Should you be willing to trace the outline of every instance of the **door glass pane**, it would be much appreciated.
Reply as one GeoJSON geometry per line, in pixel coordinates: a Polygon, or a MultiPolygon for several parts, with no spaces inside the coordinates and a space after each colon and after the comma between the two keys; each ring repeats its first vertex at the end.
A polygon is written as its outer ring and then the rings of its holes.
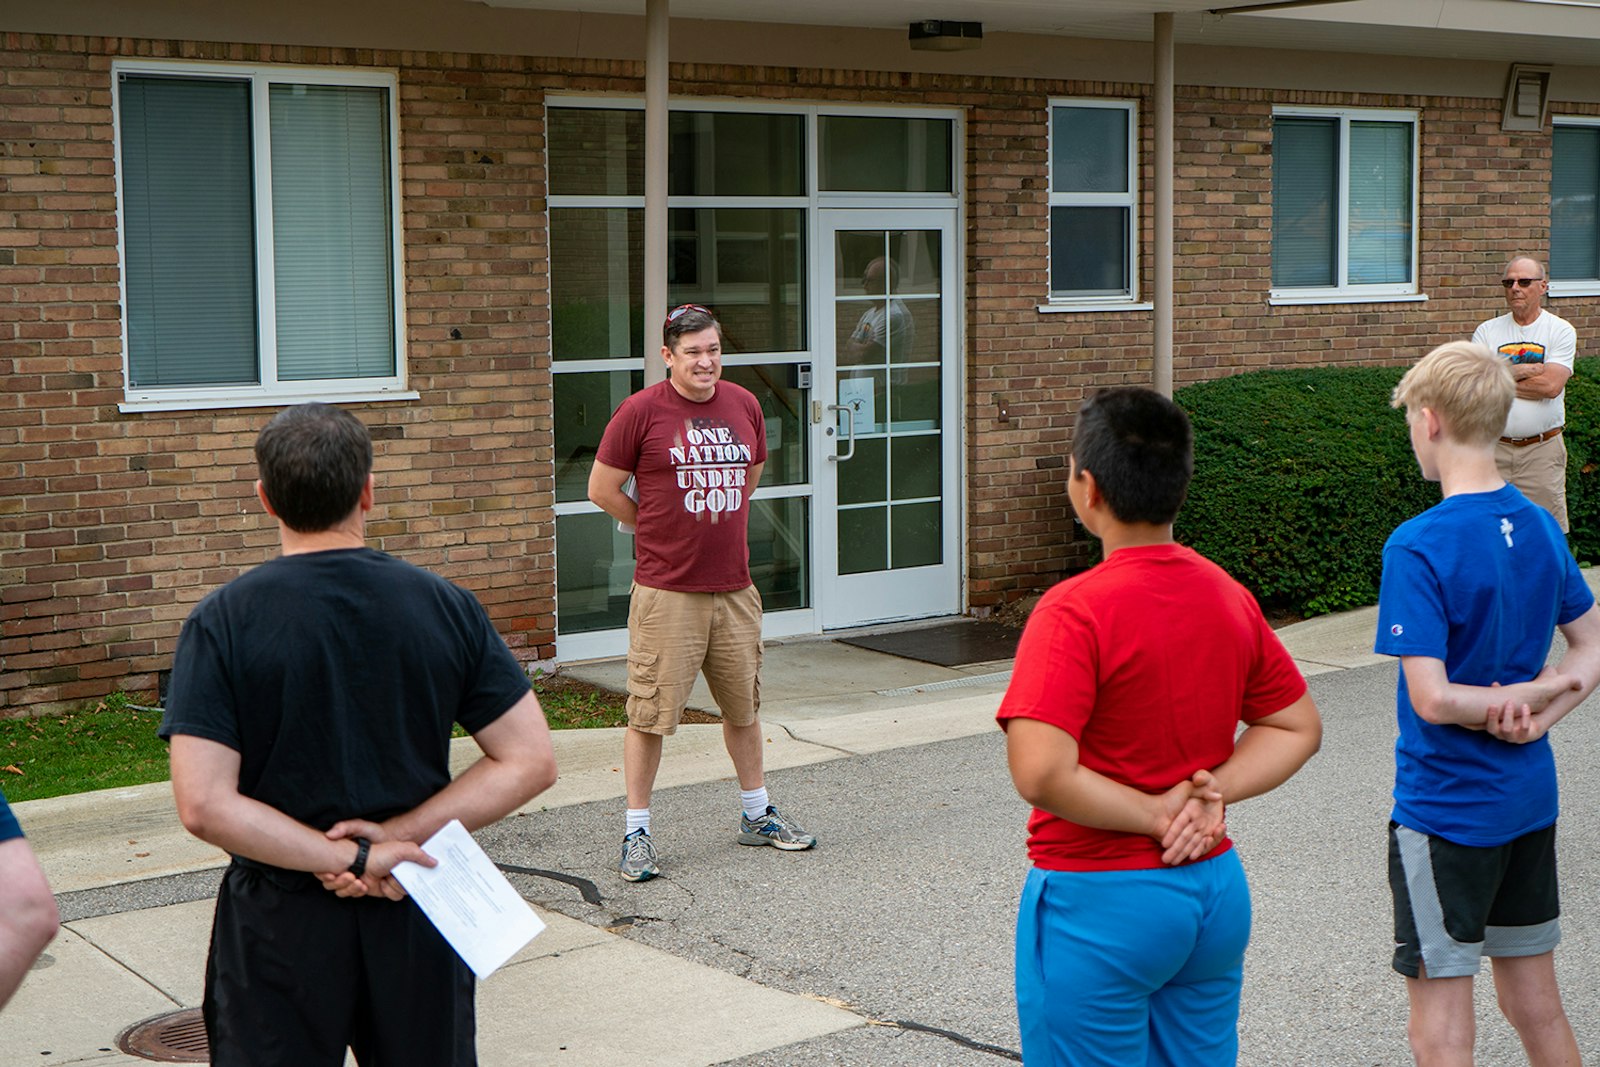
{"type": "Polygon", "coordinates": [[[1130,292],[1128,229],[1131,215],[1128,208],[1119,206],[1091,207],[1058,206],[1050,208],[1050,291],[1054,294],[1067,295],[1130,292]]]}
{"type": "Polygon", "coordinates": [[[1338,122],[1330,119],[1278,118],[1273,122],[1273,190],[1272,285],[1283,287],[1322,287],[1334,285],[1337,214],[1338,122]]]}
{"type": "Polygon", "coordinates": [[[941,292],[941,234],[936,230],[889,231],[887,246],[892,263],[889,292],[896,295],[925,294],[937,294],[941,292]]]}
{"type": "Polygon", "coordinates": [[[258,382],[253,182],[250,87],[246,81],[128,76],[120,82],[123,200],[130,384],[138,387],[207,384],[252,384],[258,382]]]}
{"type": "Polygon", "coordinates": [[[1052,109],[1051,166],[1051,191],[1057,193],[1089,192],[1096,193],[1125,193],[1129,191],[1129,110],[1121,108],[1059,106],[1052,109]]]}
{"type": "Polygon", "coordinates": [[[762,364],[752,366],[724,367],[723,379],[742,386],[754,394],[761,406],[765,422],[768,454],[761,480],[763,486],[804,484],[808,479],[808,450],[804,436],[807,430],[806,415],[810,392],[796,387],[797,367],[793,364],[762,364]]]}
{"type": "Polygon", "coordinates": [[[803,351],[804,347],[805,212],[800,209],[708,209],[669,210],[668,285],[671,304],[693,302],[713,309],[722,325],[726,353],[803,351]]]}
{"type": "Polygon", "coordinates": [[[558,633],[565,634],[624,628],[627,623],[629,594],[634,568],[632,536],[618,532],[616,521],[603,512],[560,516],[556,517],[557,611],[558,633]]]}
{"type": "Polygon", "coordinates": [[[941,505],[937,502],[893,506],[891,510],[891,568],[898,569],[939,564],[942,560],[941,505]]]}
{"type": "Polygon", "coordinates": [[[845,441],[852,432],[858,441],[864,436],[882,432],[887,411],[886,375],[882,370],[872,371],[853,371],[839,375],[837,404],[849,407],[851,413],[837,412],[837,424],[841,451],[848,451],[845,441]]]}
{"type": "Polygon", "coordinates": [[[589,474],[605,427],[615,409],[631,393],[642,387],[643,376],[641,371],[553,374],[556,500],[560,502],[586,500],[589,474]]]}
{"type": "Polygon", "coordinates": [[[950,120],[864,116],[820,116],[819,121],[819,184],[825,191],[948,192],[952,190],[951,127],[950,120]]]}
{"type": "Polygon", "coordinates": [[[637,110],[574,108],[556,108],[548,110],[546,132],[550,195],[644,195],[644,114],[637,110]]]}
{"type": "Polygon", "coordinates": [[[1556,125],[1554,129],[1552,171],[1550,250],[1550,276],[1554,279],[1600,279],[1600,227],[1597,223],[1596,198],[1600,191],[1600,128],[1556,125]]]}
{"type": "Polygon", "coordinates": [[[752,579],[762,597],[764,610],[769,611],[802,608],[810,606],[808,497],[786,497],[751,500],[749,526],[750,566],[752,579]]]}
{"type": "Polygon", "coordinates": [[[890,430],[896,433],[931,430],[939,428],[941,372],[938,368],[895,369],[888,374],[890,430]]]}
{"type": "Polygon", "coordinates": [[[879,277],[869,277],[868,268],[877,260],[888,261],[888,251],[884,231],[841,231],[835,233],[835,294],[840,297],[847,296],[880,295],[884,291],[879,277]]]}
{"type": "Polygon", "coordinates": [[[673,111],[669,115],[669,196],[804,196],[804,117],[797,114],[726,113],[673,111]]]}
{"type": "Polygon", "coordinates": [[[895,437],[891,444],[891,497],[898,500],[941,496],[941,438],[937,435],[895,437]]]}
{"type": "Polygon", "coordinates": [[[907,300],[903,302],[911,315],[910,340],[906,343],[894,346],[891,353],[893,362],[936,363],[941,361],[942,315],[941,298],[907,300]]]}
{"type": "Polygon", "coordinates": [[[333,378],[392,377],[395,373],[391,183],[388,91],[380,87],[298,85],[279,84],[269,87],[277,341],[277,377],[282,381],[333,378]]]}
{"type": "Polygon", "coordinates": [[[553,359],[639,358],[643,346],[642,312],[643,211],[637,209],[559,208],[550,210],[550,274],[553,359]]]}
{"type": "Polygon", "coordinates": [[[1389,284],[1409,282],[1411,274],[1412,248],[1411,126],[1407,123],[1353,121],[1350,125],[1348,280],[1350,284],[1389,284]]]}
{"type": "Polygon", "coordinates": [[[888,517],[887,506],[844,509],[837,512],[838,548],[838,573],[842,575],[884,570],[888,569],[887,523],[888,517]]]}
{"type": "Polygon", "coordinates": [[[846,461],[839,461],[838,502],[842,505],[883,502],[887,497],[888,479],[886,461],[886,438],[857,440],[853,457],[846,461]]]}

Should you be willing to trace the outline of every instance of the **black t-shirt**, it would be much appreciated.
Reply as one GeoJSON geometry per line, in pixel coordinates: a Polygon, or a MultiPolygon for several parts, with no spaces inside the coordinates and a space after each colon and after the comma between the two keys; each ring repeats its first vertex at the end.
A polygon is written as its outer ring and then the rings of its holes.
{"type": "Polygon", "coordinates": [[[368,548],[280,556],[210,593],[192,612],[180,633],[160,736],[190,734],[223,744],[241,753],[240,792],[321,830],[346,817],[379,820],[412,809],[449,783],[448,753],[452,721],[473,733],[491,724],[530,691],[528,680],[472,594],[426,571],[368,548]]]}

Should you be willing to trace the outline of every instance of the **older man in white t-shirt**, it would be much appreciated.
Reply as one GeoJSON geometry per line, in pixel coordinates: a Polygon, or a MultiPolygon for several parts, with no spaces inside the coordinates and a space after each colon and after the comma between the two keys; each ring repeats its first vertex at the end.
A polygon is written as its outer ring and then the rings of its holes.
{"type": "Polygon", "coordinates": [[[1569,530],[1565,494],[1567,452],[1561,435],[1564,428],[1564,388],[1573,371],[1576,348],[1575,330],[1567,321],[1540,307],[1548,285],[1543,263],[1532,257],[1519,255],[1508,262],[1501,278],[1509,313],[1480,323],[1471,339],[1508,359],[1516,381],[1516,394],[1504,433],[1495,449],[1499,472],[1530,499],[1550,511],[1564,532],[1569,530]]]}

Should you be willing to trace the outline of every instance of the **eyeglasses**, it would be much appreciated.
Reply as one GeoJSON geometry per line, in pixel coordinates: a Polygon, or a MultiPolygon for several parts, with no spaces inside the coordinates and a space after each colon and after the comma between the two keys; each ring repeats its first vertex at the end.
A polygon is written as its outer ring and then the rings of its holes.
{"type": "Polygon", "coordinates": [[[709,309],[697,304],[690,303],[679,306],[668,312],[664,324],[664,328],[668,326],[687,313],[693,311],[703,313],[714,318],[714,313],[709,309]]]}
{"type": "Polygon", "coordinates": [[[1500,284],[1506,289],[1511,289],[1514,285],[1522,288],[1526,288],[1530,287],[1537,282],[1543,281],[1543,278],[1534,278],[1518,277],[1516,278],[1502,278],[1500,284]]]}

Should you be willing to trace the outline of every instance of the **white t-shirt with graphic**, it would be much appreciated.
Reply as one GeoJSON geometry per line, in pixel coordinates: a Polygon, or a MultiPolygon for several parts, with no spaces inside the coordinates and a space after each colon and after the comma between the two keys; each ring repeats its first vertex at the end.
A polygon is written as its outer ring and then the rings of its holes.
{"type": "MultiPolygon", "coordinates": [[[[1518,325],[1510,313],[1485,321],[1475,331],[1472,340],[1503,356],[1513,364],[1546,363],[1573,369],[1576,349],[1576,331],[1567,321],[1542,308],[1539,316],[1526,326],[1518,325]]],[[[1564,393],[1550,400],[1514,399],[1504,433],[1507,437],[1532,437],[1564,424],[1564,393]]]]}

